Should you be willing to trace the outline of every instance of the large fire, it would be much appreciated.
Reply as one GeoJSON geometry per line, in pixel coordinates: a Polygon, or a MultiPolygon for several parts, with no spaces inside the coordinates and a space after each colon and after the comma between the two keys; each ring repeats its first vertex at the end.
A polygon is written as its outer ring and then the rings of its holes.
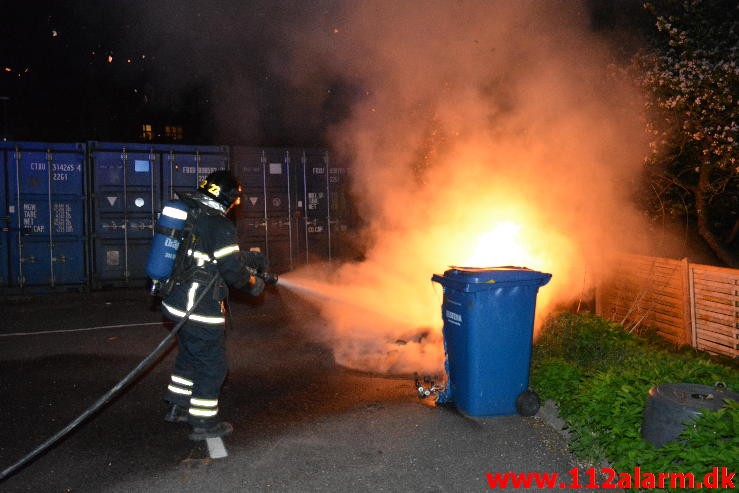
{"type": "MultiPolygon", "coordinates": [[[[442,374],[444,361],[441,312],[442,288],[430,280],[432,273],[443,273],[449,266],[480,267],[509,266],[525,267],[554,274],[553,282],[539,293],[537,311],[538,321],[549,311],[553,297],[548,291],[571,280],[568,270],[582,272],[571,254],[572,246],[539,218],[526,204],[505,201],[494,204],[484,195],[464,195],[428,217],[429,208],[425,206],[420,214],[427,217],[426,224],[416,228],[397,222],[378,237],[366,260],[324,270],[309,268],[282,277],[287,284],[319,305],[328,327],[314,327],[332,347],[336,360],[341,365],[373,372],[410,374],[416,372],[435,375],[442,374]]],[[[479,186],[478,182],[465,188],[470,193],[479,186]]],[[[403,208],[407,214],[414,215],[414,208],[403,208]]]]}

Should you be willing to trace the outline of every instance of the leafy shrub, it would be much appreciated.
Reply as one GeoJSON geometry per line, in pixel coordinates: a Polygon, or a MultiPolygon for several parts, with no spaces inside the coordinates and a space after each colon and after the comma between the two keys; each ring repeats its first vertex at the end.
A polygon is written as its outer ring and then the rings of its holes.
{"type": "Polygon", "coordinates": [[[722,380],[732,389],[739,389],[739,374],[733,366],[713,362],[709,356],[692,351],[675,352],[627,333],[618,325],[592,315],[561,314],[547,322],[534,348],[532,360],[531,387],[544,399],[551,399],[559,406],[561,417],[567,422],[572,450],[578,457],[598,463],[606,459],[619,471],[632,471],[638,465],[643,471],[664,472],[694,472],[698,478],[716,466],[734,467],[739,461],[739,404],[733,403],[717,411],[703,411],[694,426],[686,427],[679,439],[658,449],[641,438],[642,418],[650,387],[666,383],[686,382],[709,385],[722,380]]]}

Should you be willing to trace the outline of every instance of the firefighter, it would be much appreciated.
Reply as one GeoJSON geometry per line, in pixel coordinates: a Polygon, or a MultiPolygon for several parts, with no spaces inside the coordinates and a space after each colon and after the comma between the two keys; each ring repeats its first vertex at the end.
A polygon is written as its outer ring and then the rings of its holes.
{"type": "Polygon", "coordinates": [[[225,314],[223,301],[228,293],[228,286],[243,290],[256,297],[263,291],[265,284],[261,278],[253,275],[248,262],[255,257],[239,250],[235,225],[225,214],[240,202],[241,185],[228,171],[217,171],[208,175],[193,194],[183,200],[189,207],[190,241],[178,253],[171,291],[162,297],[162,311],[166,317],[175,321],[180,321],[215,275],[215,282],[181,327],[178,337],[178,352],[165,398],[171,405],[164,421],[189,423],[192,428],[190,439],[197,440],[228,435],[233,431],[232,424],[219,419],[219,394],[227,373],[227,364],[225,350],[225,314]]]}

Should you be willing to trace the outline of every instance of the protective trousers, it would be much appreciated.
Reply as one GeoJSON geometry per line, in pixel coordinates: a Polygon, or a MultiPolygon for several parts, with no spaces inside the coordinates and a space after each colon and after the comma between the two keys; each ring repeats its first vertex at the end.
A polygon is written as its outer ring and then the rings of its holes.
{"type": "Polygon", "coordinates": [[[178,335],[179,352],[176,358],[166,400],[189,409],[188,421],[195,426],[215,421],[218,413],[218,397],[227,373],[227,362],[225,350],[225,325],[205,326],[188,322],[182,326],[178,335]]]}

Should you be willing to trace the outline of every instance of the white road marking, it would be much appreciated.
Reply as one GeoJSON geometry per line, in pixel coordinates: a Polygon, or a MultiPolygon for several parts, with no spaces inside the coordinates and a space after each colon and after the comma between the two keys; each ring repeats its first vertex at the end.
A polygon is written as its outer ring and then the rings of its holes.
{"type": "Polygon", "coordinates": [[[223,438],[217,437],[213,438],[206,438],[210,458],[215,459],[226,458],[228,454],[222,439],[223,438]]]}
{"type": "Polygon", "coordinates": [[[42,335],[60,333],[65,333],[89,331],[108,329],[132,327],[140,327],[158,325],[163,325],[163,322],[154,322],[150,323],[143,323],[129,324],[111,325],[72,329],[65,329],[41,331],[27,332],[19,332],[3,334],[0,334],[0,337],[22,336],[37,335],[42,335]]]}

